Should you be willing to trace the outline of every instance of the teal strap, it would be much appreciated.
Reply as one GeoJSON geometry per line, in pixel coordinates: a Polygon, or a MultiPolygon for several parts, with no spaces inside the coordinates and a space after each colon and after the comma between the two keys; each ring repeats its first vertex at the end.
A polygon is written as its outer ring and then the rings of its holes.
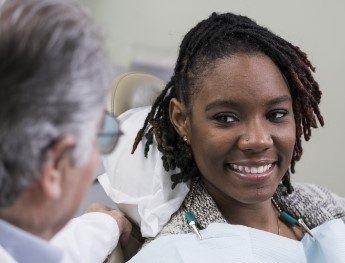
{"type": "Polygon", "coordinates": [[[195,222],[196,224],[196,220],[197,221],[195,217],[190,211],[186,210],[185,211],[185,217],[188,224],[191,222],[195,222]]]}
{"type": "Polygon", "coordinates": [[[289,214],[283,211],[279,214],[281,215],[279,216],[283,221],[292,226],[296,226],[299,225],[297,220],[289,214]]]}

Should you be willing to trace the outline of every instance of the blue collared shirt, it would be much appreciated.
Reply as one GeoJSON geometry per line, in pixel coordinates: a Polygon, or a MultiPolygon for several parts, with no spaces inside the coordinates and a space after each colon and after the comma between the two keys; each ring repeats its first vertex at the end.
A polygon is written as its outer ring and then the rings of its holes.
{"type": "Polygon", "coordinates": [[[5,221],[0,219],[0,245],[19,263],[33,263],[42,262],[57,263],[62,260],[63,252],[58,249],[45,240],[31,234],[17,227],[16,227],[5,221]]]}

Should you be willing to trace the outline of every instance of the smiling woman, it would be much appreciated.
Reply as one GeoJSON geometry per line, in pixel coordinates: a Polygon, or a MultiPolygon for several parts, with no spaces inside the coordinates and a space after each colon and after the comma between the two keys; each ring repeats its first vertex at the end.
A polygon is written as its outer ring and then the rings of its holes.
{"type": "Polygon", "coordinates": [[[231,206],[227,206],[227,199],[245,204],[256,203],[267,200],[273,195],[279,183],[288,169],[293,153],[295,142],[295,124],[291,98],[288,86],[278,68],[268,57],[260,54],[248,54],[241,53],[228,57],[219,59],[212,70],[197,84],[200,88],[199,93],[194,95],[190,116],[184,116],[183,105],[176,99],[171,99],[171,118],[180,135],[187,134],[193,152],[193,156],[206,188],[218,204],[225,215],[231,218],[231,206]],[[219,198],[225,201],[224,206],[217,202],[219,198]]]}
{"type": "Polygon", "coordinates": [[[191,189],[181,207],[162,230],[157,239],[141,251],[132,261],[153,262],[152,258],[160,259],[160,255],[170,254],[174,262],[190,262],[191,251],[195,248],[199,252],[193,255],[193,262],[210,262],[208,255],[215,263],[223,260],[241,262],[277,262],[276,255],[271,255],[272,249],[281,256],[278,262],[308,262],[312,253],[322,242],[316,240],[319,235],[329,234],[334,244],[343,244],[344,239],[338,240],[329,229],[337,223],[337,231],[345,231],[345,225],[340,219],[345,220],[345,200],[318,186],[294,184],[290,183],[290,172],[294,172],[295,163],[300,160],[302,153],[301,139],[310,140],[311,129],[324,124],[318,107],[322,93],[312,75],[313,68],[306,55],[298,48],[246,17],[232,14],[213,14],[207,19],[202,21],[187,33],[182,42],[174,74],[155,103],[136,139],[133,151],[145,134],[149,146],[154,135],[162,155],[163,165],[167,171],[179,167],[181,172],[172,176],[172,187],[192,179],[191,189]],[[235,258],[234,251],[243,249],[240,245],[215,252],[214,248],[235,240],[248,240],[245,246],[250,257],[235,258]],[[191,244],[189,233],[193,230],[207,236],[207,241],[191,244]],[[277,240],[272,245],[261,247],[267,238],[277,240]],[[181,245],[186,239],[190,250],[186,252],[181,245]],[[311,242],[305,231],[316,237],[311,242]],[[227,231],[229,239],[221,241],[227,231]],[[287,241],[291,251],[286,253],[287,241]],[[212,223],[223,223],[216,226],[212,223]]]}

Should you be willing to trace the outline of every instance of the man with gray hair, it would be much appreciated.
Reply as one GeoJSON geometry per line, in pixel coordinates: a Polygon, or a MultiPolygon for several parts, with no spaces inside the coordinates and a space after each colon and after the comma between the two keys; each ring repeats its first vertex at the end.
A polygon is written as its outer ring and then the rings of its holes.
{"type": "MultiPolygon", "coordinates": [[[[98,150],[108,154],[114,147],[120,134],[119,126],[115,118],[104,114],[104,102],[111,75],[111,67],[103,50],[103,43],[89,17],[76,2],[64,0],[8,0],[0,5],[0,189],[0,262],[60,262],[63,254],[48,242],[73,216],[94,179],[98,161],[98,150]]],[[[96,235],[95,242],[110,238],[114,239],[112,249],[121,235],[123,240],[127,239],[130,229],[130,224],[121,213],[99,206],[96,210],[103,212],[88,213],[82,216],[84,221],[100,220],[107,232],[96,235]]]]}

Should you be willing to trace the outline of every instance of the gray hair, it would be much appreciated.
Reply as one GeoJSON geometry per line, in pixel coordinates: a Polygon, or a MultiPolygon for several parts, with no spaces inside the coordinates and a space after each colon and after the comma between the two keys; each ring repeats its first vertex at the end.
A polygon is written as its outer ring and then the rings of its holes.
{"type": "Polygon", "coordinates": [[[0,208],[10,205],[23,190],[28,187],[37,179],[49,149],[56,140],[67,134],[72,134],[77,138],[77,143],[73,153],[73,160],[76,166],[86,161],[90,155],[97,129],[97,123],[102,114],[106,92],[109,85],[111,68],[110,64],[103,50],[103,42],[96,28],[85,11],[76,2],[57,0],[7,0],[0,7],[0,161],[0,208]]]}

